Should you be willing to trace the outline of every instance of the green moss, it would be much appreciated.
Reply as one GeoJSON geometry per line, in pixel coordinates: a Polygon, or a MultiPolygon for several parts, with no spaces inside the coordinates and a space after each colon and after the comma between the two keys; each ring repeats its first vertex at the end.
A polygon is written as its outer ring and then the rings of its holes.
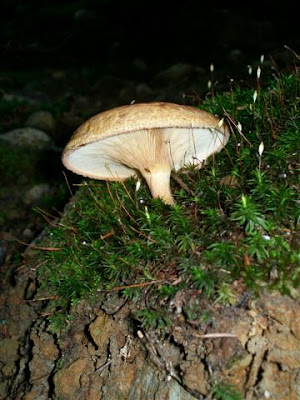
{"type": "Polygon", "coordinates": [[[242,395],[233,385],[223,382],[216,382],[213,386],[213,387],[210,393],[213,399],[218,400],[242,400],[242,395]]]}
{"type": "Polygon", "coordinates": [[[203,297],[229,305],[235,302],[236,294],[232,282],[239,280],[257,293],[262,285],[288,293],[291,287],[300,287],[300,256],[296,244],[299,225],[299,208],[297,202],[299,179],[297,160],[299,153],[299,73],[297,69],[291,75],[279,75],[265,84],[263,89],[238,87],[233,92],[215,95],[213,99],[206,99],[201,107],[225,117],[231,129],[231,138],[225,150],[213,157],[201,171],[190,168],[179,176],[190,189],[189,194],[173,180],[172,187],[176,203],[173,207],[166,206],[159,200],[153,200],[145,184],[136,192],[134,179],[129,179],[125,184],[88,181],[79,190],[58,227],[50,230],[51,246],[61,249],[45,254],[46,262],[40,269],[41,290],[58,296],[57,305],[66,309],[74,302],[83,298],[94,297],[114,288],[127,298],[136,300],[145,287],[151,288],[150,301],[155,311],[150,316],[147,309],[139,314],[143,323],[159,327],[167,302],[182,288],[200,290],[203,297]],[[258,149],[263,141],[265,150],[259,156],[258,149]],[[258,90],[257,100],[253,99],[254,90],[258,90]]]}
{"type": "Polygon", "coordinates": [[[166,311],[161,310],[157,310],[143,309],[145,310],[141,310],[137,311],[135,316],[141,321],[141,326],[147,330],[154,329],[164,332],[170,325],[171,327],[171,321],[166,311]]]}

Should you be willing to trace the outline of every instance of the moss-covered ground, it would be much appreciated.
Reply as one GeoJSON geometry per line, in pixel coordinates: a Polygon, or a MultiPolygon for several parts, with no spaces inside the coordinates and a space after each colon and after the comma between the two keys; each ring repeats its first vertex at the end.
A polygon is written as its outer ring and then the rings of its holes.
{"type": "MultiPolygon", "coordinates": [[[[147,304],[141,305],[136,317],[143,325],[153,328],[168,329],[170,322],[167,307],[178,291],[184,288],[200,290],[203,297],[226,305],[242,302],[249,291],[258,295],[262,287],[293,295],[300,282],[299,225],[299,140],[300,128],[299,97],[300,93],[299,72],[296,67],[285,73],[274,72],[269,78],[264,78],[259,67],[253,80],[238,86],[232,81],[232,89],[224,94],[212,93],[198,106],[224,118],[230,129],[231,136],[226,148],[214,157],[200,170],[188,167],[172,178],[172,188],[176,203],[172,208],[152,198],[144,182],[137,192],[134,178],[122,183],[111,183],[96,181],[84,181],[67,209],[64,218],[49,229],[49,238],[44,244],[50,250],[41,252],[44,261],[39,270],[40,293],[51,298],[50,330],[58,333],[69,317],[69,307],[84,298],[94,301],[113,291],[126,298],[137,302],[146,291],[149,295],[147,304]]],[[[182,310],[190,319],[202,317],[190,309],[182,310]]]]}

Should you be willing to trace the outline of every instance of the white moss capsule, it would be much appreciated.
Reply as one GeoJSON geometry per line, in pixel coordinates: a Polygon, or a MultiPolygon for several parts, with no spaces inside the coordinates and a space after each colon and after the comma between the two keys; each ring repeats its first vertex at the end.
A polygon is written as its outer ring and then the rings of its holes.
{"type": "Polygon", "coordinates": [[[220,128],[224,125],[224,118],[223,118],[219,120],[218,125],[220,128]]]}
{"type": "Polygon", "coordinates": [[[138,192],[140,188],[141,184],[141,181],[139,180],[137,180],[136,185],[136,189],[135,187],[136,192],[138,192]]]}
{"type": "Polygon", "coordinates": [[[262,141],[259,146],[258,153],[259,151],[259,156],[261,157],[263,153],[264,149],[264,144],[262,141]]]}
{"type": "Polygon", "coordinates": [[[260,79],[261,72],[261,68],[258,66],[257,71],[257,79],[260,79]]]}
{"type": "Polygon", "coordinates": [[[257,99],[257,96],[258,94],[256,89],[253,94],[253,102],[255,103],[257,99]]]}

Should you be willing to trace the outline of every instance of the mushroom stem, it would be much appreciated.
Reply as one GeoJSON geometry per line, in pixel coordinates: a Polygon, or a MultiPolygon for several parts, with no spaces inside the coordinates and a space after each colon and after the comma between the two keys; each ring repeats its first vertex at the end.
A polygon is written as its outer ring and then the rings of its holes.
{"type": "Polygon", "coordinates": [[[162,166],[156,166],[155,168],[151,168],[151,170],[147,169],[143,171],[141,171],[150,189],[151,193],[154,198],[161,198],[165,204],[173,205],[175,203],[171,191],[170,182],[171,168],[168,166],[160,167],[162,166]]]}

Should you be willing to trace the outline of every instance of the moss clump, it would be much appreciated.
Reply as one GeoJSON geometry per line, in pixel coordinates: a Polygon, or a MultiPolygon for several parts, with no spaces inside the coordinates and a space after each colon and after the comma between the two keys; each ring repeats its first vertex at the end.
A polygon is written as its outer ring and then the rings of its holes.
{"type": "MultiPolygon", "coordinates": [[[[231,92],[217,95],[204,101],[201,107],[226,118],[231,130],[231,137],[225,150],[212,158],[201,171],[189,167],[180,174],[180,179],[171,181],[176,204],[172,207],[166,206],[159,200],[152,200],[145,184],[136,193],[134,180],[130,179],[125,183],[85,182],[68,208],[63,219],[55,229],[50,229],[51,246],[61,249],[44,254],[46,262],[40,270],[41,290],[58,297],[52,304],[64,310],[82,298],[98,296],[112,290],[117,290],[127,298],[136,300],[145,287],[151,287],[151,307],[158,310],[182,288],[201,290],[203,297],[226,304],[235,303],[242,286],[257,291],[264,285],[286,293],[300,284],[300,269],[297,230],[299,226],[299,205],[296,200],[299,187],[299,167],[297,163],[299,154],[299,74],[297,69],[290,74],[278,75],[266,83],[263,88],[261,84],[253,89],[238,87],[231,92]]],[[[143,313],[139,315],[143,323],[157,326],[167,321],[160,312],[143,313]]]]}
{"type": "Polygon", "coordinates": [[[232,385],[225,382],[216,382],[213,387],[210,394],[215,400],[242,400],[242,394],[236,390],[236,388],[232,385]]]}

